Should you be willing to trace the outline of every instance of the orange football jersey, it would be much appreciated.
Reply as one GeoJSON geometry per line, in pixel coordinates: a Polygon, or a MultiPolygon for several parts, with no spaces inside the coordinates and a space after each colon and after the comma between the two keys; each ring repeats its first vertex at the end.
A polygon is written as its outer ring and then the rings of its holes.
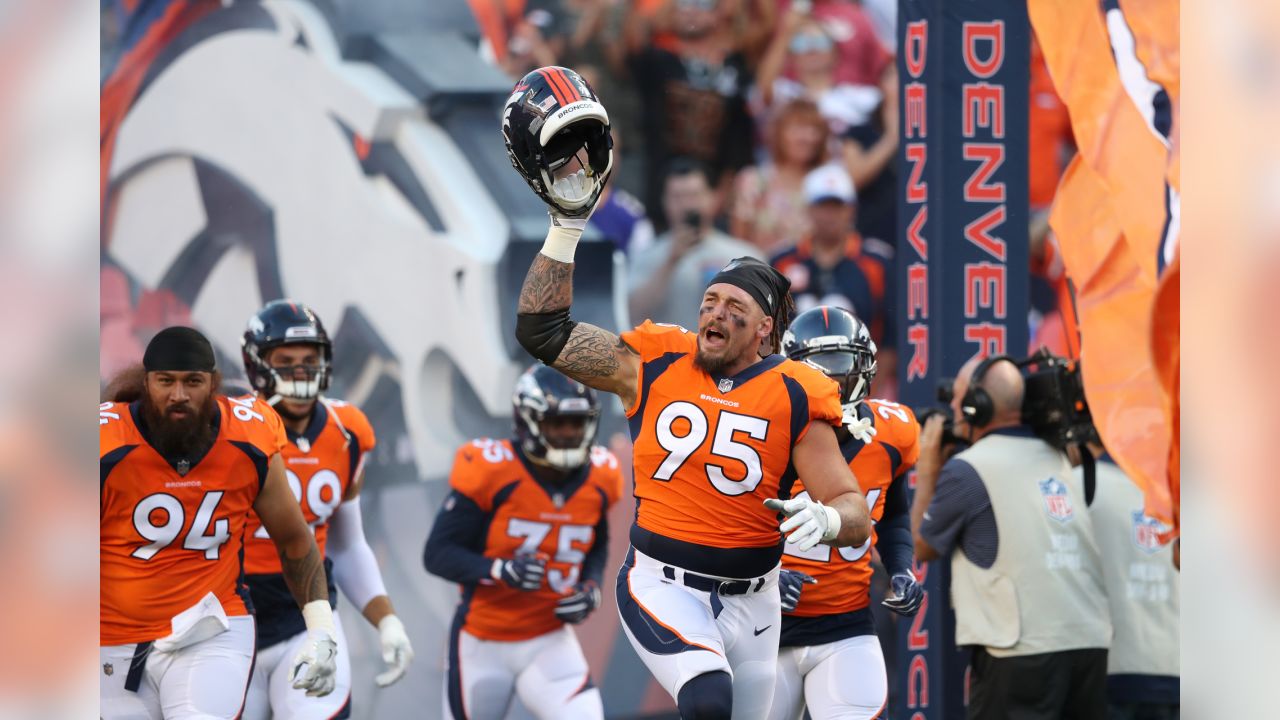
{"type": "Polygon", "coordinates": [[[147,442],[141,404],[105,403],[100,406],[100,615],[100,643],[105,646],[150,641],[172,634],[171,619],[214,592],[228,616],[248,615],[241,557],[242,539],[247,516],[266,477],[270,459],[287,443],[283,425],[271,407],[253,398],[236,399],[217,396],[218,430],[214,444],[204,457],[178,471],[147,442]]]}
{"type": "MultiPolygon", "coordinates": [[[[869,400],[859,405],[859,416],[872,418],[876,434],[870,444],[849,437],[841,447],[868,503],[873,526],[870,538],[862,546],[834,548],[820,544],[807,551],[800,551],[791,545],[786,546],[782,567],[806,573],[818,580],[817,584],[805,585],[793,616],[812,617],[850,612],[870,605],[869,589],[871,577],[870,550],[877,537],[874,524],[882,518],[886,494],[895,479],[903,476],[917,462],[919,451],[919,425],[910,408],[887,401],[869,400]]],[[[793,492],[798,496],[803,492],[802,479],[797,481],[793,492]]]]}
{"type": "Polygon", "coordinates": [[[647,322],[621,336],[641,356],[640,388],[635,405],[627,409],[633,443],[635,492],[638,502],[636,525],[658,536],[712,548],[753,548],[778,547],[782,539],[776,513],[763,506],[764,499],[790,496],[786,480],[793,446],[802,438],[812,420],[838,425],[842,416],[837,384],[812,367],[773,354],[733,377],[713,377],[695,365],[696,334],[678,326],[647,322]]]}
{"type": "Polygon", "coordinates": [[[604,447],[594,446],[585,469],[558,486],[538,482],[507,440],[479,439],[458,449],[450,478],[451,487],[477,504],[490,518],[483,554],[487,557],[508,559],[520,554],[539,554],[548,559],[545,586],[538,591],[521,591],[500,583],[475,585],[465,608],[464,630],[481,639],[499,641],[521,641],[558,629],[563,624],[554,614],[555,604],[579,582],[582,563],[595,541],[595,529],[622,492],[622,478],[617,458],[604,447]]]}
{"type": "MultiPolygon", "coordinates": [[[[363,412],[354,406],[337,400],[325,399],[316,403],[312,418],[304,433],[297,435],[286,428],[289,441],[282,451],[288,482],[294,495],[299,501],[305,519],[314,530],[317,544],[322,556],[325,552],[329,518],[341,503],[350,486],[358,476],[367,453],[375,446],[376,440],[373,429],[363,412]]],[[[251,512],[246,526],[245,549],[245,573],[253,575],[278,573],[282,571],[277,550],[256,514],[251,512]]]]}

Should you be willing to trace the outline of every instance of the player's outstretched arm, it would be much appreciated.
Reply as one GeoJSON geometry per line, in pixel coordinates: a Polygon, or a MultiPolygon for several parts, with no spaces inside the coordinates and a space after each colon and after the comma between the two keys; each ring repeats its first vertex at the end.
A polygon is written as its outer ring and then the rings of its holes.
{"type": "MultiPolygon", "coordinates": [[[[590,387],[618,395],[626,407],[632,405],[636,398],[640,356],[614,333],[592,325],[572,321],[569,312],[572,301],[572,250],[566,255],[557,253],[562,259],[552,259],[545,248],[534,259],[526,276],[519,299],[516,334],[522,346],[534,356],[574,379],[590,387]]],[[[553,226],[548,238],[548,247],[557,231],[564,231],[554,224],[560,218],[553,218],[553,226]]]]}
{"type": "Polygon", "coordinates": [[[870,537],[870,516],[866,501],[852,472],[842,456],[833,427],[820,421],[813,421],[808,430],[794,448],[792,457],[797,473],[802,479],[811,498],[839,515],[839,529],[833,539],[823,539],[825,543],[836,546],[860,546],[870,537]]]}
{"type": "Polygon", "coordinates": [[[336,632],[327,589],[327,580],[322,559],[314,538],[289,487],[282,457],[277,453],[271,457],[266,478],[253,507],[275,544],[280,557],[283,577],[300,607],[308,633],[308,639],[293,659],[291,676],[293,688],[305,690],[308,696],[324,696],[332,692],[336,684],[336,632]]]}

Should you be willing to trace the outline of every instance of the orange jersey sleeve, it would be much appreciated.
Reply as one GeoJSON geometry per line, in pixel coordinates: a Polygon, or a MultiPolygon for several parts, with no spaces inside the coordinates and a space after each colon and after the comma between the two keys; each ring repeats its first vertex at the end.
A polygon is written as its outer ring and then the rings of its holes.
{"type": "Polygon", "coordinates": [[[100,643],[114,645],[154,640],[171,634],[171,619],[213,592],[229,616],[248,614],[247,590],[241,582],[241,545],[247,516],[265,479],[270,457],[277,452],[283,435],[278,417],[265,405],[218,396],[218,430],[212,445],[203,457],[171,461],[161,456],[148,442],[139,421],[142,406],[113,403],[100,406],[100,462],[101,478],[100,533],[100,643]]]}
{"type": "Polygon", "coordinates": [[[497,483],[499,479],[493,471],[515,461],[514,453],[507,441],[481,438],[464,445],[456,452],[449,480],[450,487],[472,500],[483,511],[492,512],[494,508],[494,496],[500,488],[497,483]]]}
{"type": "Polygon", "coordinates": [[[610,507],[620,499],[624,488],[624,482],[618,458],[609,450],[602,446],[593,446],[591,454],[591,461],[594,468],[590,476],[592,480],[604,493],[610,507]]]}
{"type": "MultiPolygon", "coordinates": [[[[870,548],[876,540],[875,525],[883,516],[886,494],[894,480],[904,475],[918,460],[919,425],[910,409],[892,402],[869,400],[858,407],[859,417],[871,417],[876,433],[872,442],[866,443],[850,438],[841,444],[841,450],[855,475],[868,505],[873,525],[871,537],[861,546],[836,548],[820,545],[803,552],[788,545],[783,558],[784,567],[806,573],[818,579],[818,584],[805,586],[793,615],[807,617],[844,613],[867,607],[870,602],[869,590],[871,577],[870,548]]],[[[802,479],[794,487],[797,494],[804,492],[802,479]]]]}
{"type": "Polygon", "coordinates": [[[350,433],[356,440],[359,450],[363,454],[372,450],[376,445],[376,436],[373,428],[366,415],[356,406],[340,400],[326,399],[326,405],[336,415],[338,423],[350,433]]]}
{"type": "MultiPolygon", "coordinates": [[[[632,330],[623,332],[620,339],[637,352],[641,359],[639,382],[641,388],[646,383],[645,374],[647,368],[652,376],[658,371],[651,364],[661,361],[664,357],[685,354],[692,356],[697,350],[696,333],[678,325],[655,322],[647,320],[632,330]]],[[[636,403],[625,410],[628,418],[633,417],[641,402],[639,392],[636,403]]]]}

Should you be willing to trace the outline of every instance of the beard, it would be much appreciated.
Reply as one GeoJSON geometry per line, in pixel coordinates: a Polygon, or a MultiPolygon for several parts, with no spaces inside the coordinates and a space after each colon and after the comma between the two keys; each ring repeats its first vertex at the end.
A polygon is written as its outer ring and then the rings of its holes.
{"type": "Polygon", "coordinates": [[[309,419],[312,415],[315,408],[315,402],[310,403],[304,411],[296,411],[290,407],[291,403],[286,399],[282,399],[271,406],[282,418],[288,421],[295,422],[309,419]]]}
{"type": "Polygon", "coordinates": [[[150,432],[150,443],[164,458],[181,458],[194,459],[203,456],[214,443],[215,431],[212,421],[216,403],[215,394],[210,393],[201,407],[197,408],[189,404],[169,407],[162,411],[148,397],[143,404],[143,414],[150,432]],[[186,417],[176,417],[170,414],[176,406],[188,410],[186,417]]]}
{"type": "Polygon", "coordinates": [[[723,374],[725,370],[733,364],[734,358],[730,357],[728,353],[713,357],[706,353],[699,347],[694,358],[694,364],[701,369],[709,374],[714,376],[723,374]]]}

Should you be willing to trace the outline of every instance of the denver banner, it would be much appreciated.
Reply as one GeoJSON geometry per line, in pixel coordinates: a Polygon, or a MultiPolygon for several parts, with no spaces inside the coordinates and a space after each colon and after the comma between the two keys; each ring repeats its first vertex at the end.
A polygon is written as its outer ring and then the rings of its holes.
{"type": "MultiPolygon", "coordinates": [[[[905,0],[899,4],[898,34],[901,119],[899,170],[899,232],[897,248],[898,326],[900,400],[915,408],[935,404],[938,381],[953,376],[971,356],[993,354],[1024,355],[1028,342],[1028,160],[1029,28],[1023,5],[995,0],[905,0]]],[[[904,686],[891,689],[891,717],[915,720],[963,717],[965,674],[969,656],[953,647],[954,617],[950,609],[947,561],[916,566],[928,596],[916,617],[900,622],[896,680],[904,686]]]]}

